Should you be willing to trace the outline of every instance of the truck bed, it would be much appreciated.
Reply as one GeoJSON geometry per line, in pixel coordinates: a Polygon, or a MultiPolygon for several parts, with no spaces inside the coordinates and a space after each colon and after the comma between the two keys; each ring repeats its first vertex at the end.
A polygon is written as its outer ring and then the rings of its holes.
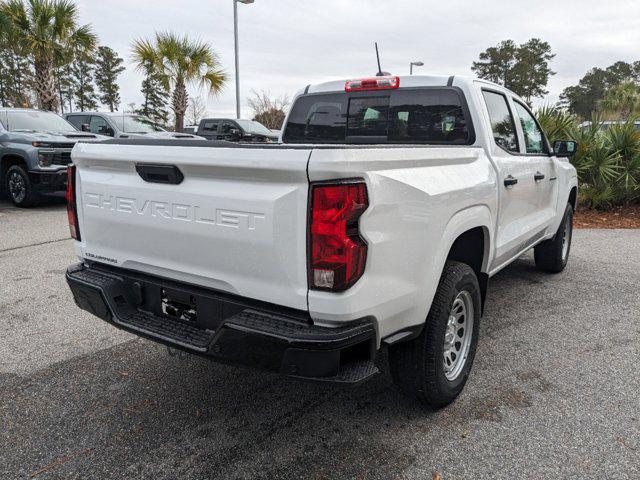
{"type": "Polygon", "coordinates": [[[385,319],[378,333],[382,338],[396,330],[422,322],[435,285],[424,285],[440,266],[439,251],[425,258],[424,245],[438,245],[451,215],[478,202],[495,203],[495,175],[482,148],[415,145],[241,145],[225,142],[197,141],[111,140],[98,145],[81,144],[72,152],[78,175],[77,192],[81,242],[77,245],[82,259],[166,278],[308,312],[316,325],[333,326],[366,317],[385,319]],[[311,182],[341,179],[363,179],[367,185],[370,205],[360,220],[360,231],[368,246],[365,275],[347,292],[337,293],[309,290],[307,272],[308,197],[311,182]],[[139,165],[175,166],[185,178],[178,184],[146,182],[136,170],[139,165]],[[454,192],[474,190],[474,198],[454,192]]]}

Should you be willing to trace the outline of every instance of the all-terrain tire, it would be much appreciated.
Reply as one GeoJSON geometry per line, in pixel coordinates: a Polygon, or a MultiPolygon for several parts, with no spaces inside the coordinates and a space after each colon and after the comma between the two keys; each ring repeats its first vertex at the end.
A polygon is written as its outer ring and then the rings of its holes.
{"type": "Polygon", "coordinates": [[[5,175],[5,191],[9,198],[17,207],[24,208],[36,206],[40,201],[40,195],[35,189],[29,178],[28,174],[22,165],[12,165],[7,171],[5,175]]]}
{"type": "Polygon", "coordinates": [[[564,270],[568,262],[571,245],[573,226],[573,209],[572,205],[568,203],[566,207],[563,219],[553,239],[545,241],[537,245],[534,249],[535,264],[539,270],[551,273],[558,273],[564,270]]]}
{"type": "Polygon", "coordinates": [[[449,260],[445,266],[423,330],[419,337],[390,347],[389,354],[390,370],[395,383],[405,393],[416,398],[430,408],[441,408],[453,402],[462,391],[469,375],[476,351],[480,321],[481,297],[478,280],[472,268],[464,263],[449,260]],[[458,375],[452,379],[447,378],[445,371],[445,337],[452,313],[452,307],[457,298],[460,298],[461,292],[466,292],[465,296],[472,305],[473,312],[468,312],[473,322],[470,341],[466,358],[458,375]]]}

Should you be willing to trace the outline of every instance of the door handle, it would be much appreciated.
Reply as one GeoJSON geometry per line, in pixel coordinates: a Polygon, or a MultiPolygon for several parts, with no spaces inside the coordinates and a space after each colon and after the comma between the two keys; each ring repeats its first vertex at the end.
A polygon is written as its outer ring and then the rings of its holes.
{"type": "Polygon", "coordinates": [[[184,177],[181,171],[176,166],[172,165],[142,164],[136,164],[135,168],[140,177],[146,182],[152,183],[179,184],[183,181],[184,177]]]}
{"type": "Polygon", "coordinates": [[[508,188],[511,188],[518,183],[518,180],[511,175],[508,175],[504,180],[504,186],[508,188]]]}
{"type": "Polygon", "coordinates": [[[545,175],[538,171],[534,176],[535,181],[538,182],[542,181],[545,177],[545,175]]]}

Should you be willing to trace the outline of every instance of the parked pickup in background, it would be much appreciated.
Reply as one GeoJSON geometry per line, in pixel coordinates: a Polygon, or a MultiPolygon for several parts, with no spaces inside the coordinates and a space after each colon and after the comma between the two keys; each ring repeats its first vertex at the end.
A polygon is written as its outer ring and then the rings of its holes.
{"type": "Polygon", "coordinates": [[[157,123],[143,116],[132,114],[96,112],[73,112],[65,115],[66,119],[80,130],[117,138],[173,139],[182,140],[203,140],[204,138],[189,133],[173,132],[168,131],[157,123]]]}
{"type": "Polygon", "coordinates": [[[284,126],[281,145],[241,145],[222,142],[149,142],[141,140],[112,140],[99,144],[79,144],[73,151],[74,167],[70,167],[69,220],[81,262],[68,268],[67,279],[78,305],[115,326],[170,346],[223,361],[258,366],[301,379],[332,382],[361,382],[378,372],[375,359],[382,348],[388,349],[391,374],[401,389],[436,409],[453,401],[463,388],[473,363],[489,278],[533,247],[536,264],[543,272],[562,272],[569,257],[577,189],[576,171],[567,159],[577,148],[573,141],[556,141],[552,149],[526,103],[510,91],[489,82],[455,76],[391,76],[313,84],[297,95],[284,126]]]}
{"type": "Polygon", "coordinates": [[[222,140],[234,142],[253,143],[269,143],[278,141],[278,134],[269,129],[257,121],[240,119],[214,118],[208,118],[201,121],[198,127],[197,134],[209,140],[222,140]]]}
{"type": "Polygon", "coordinates": [[[43,193],[65,192],[67,180],[67,167],[71,162],[71,151],[77,141],[99,141],[107,137],[77,131],[73,126],[55,113],[28,109],[0,109],[0,190],[4,191],[17,207],[30,207],[38,204],[43,193]]]}

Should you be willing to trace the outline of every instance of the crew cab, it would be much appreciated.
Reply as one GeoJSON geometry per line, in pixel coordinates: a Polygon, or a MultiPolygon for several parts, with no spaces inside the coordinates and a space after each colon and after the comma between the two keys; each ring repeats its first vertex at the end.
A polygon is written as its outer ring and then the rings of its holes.
{"type": "Polygon", "coordinates": [[[208,118],[200,121],[196,134],[209,140],[222,140],[235,142],[252,143],[264,143],[277,142],[278,135],[260,123],[254,120],[222,118],[208,118]]]}
{"type": "Polygon", "coordinates": [[[434,409],[450,403],[460,393],[471,371],[489,278],[533,247],[536,266],[555,274],[565,269],[569,256],[577,191],[576,171],[567,159],[577,149],[573,141],[558,140],[552,148],[526,103],[511,91],[487,81],[457,76],[385,76],[310,85],[297,94],[284,125],[281,144],[245,145],[227,142],[112,140],[99,144],[79,144],[72,153],[74,164],[69,170],[69,224],[81,262],[69,268],[66,276],[77,305],[117,327],[164,344],[221,361],[257,366],[300,379],[357,384],[379,372],[378,352],[387,348],[391,374],[401,389],[434,409]]]}
{"type": "Polygon", "coordinates": [[[107,137],[78,131],[70,124],[58,115],[52,112],[31,109],[3,108],[0,112],[0,191],[4,190],[14,204],[19,207],[34,207],[40,202],[42,194],[66,192],[67,167],[71,162],[71,150],[78,141],[100,141],[107,137]]]}

